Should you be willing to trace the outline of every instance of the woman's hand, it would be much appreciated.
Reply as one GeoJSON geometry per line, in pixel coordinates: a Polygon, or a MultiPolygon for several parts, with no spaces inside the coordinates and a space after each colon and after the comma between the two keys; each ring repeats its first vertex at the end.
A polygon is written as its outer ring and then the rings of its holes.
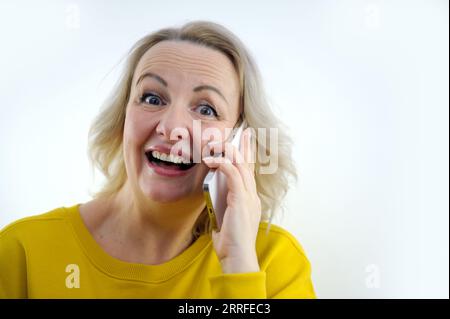
{"type": "Polygon", "coordinates": [[[256,238],[259,226],[261,214],[261,203],[256,190],[255,173],[255,166],[252,160],[251,133],[251,129],[247,128],[242,134],[240,143],[243,154],[235,147],[229,143],[226,143],[226,150],[229,147],[233,148],[234,158],[227,150],[224,157],[214,158],[209,157],[203,159],[206,165],[212,169],[216,168],[226,176],[228,189],[227,206],[221,227],[220,232],[213,231],[212,235],[214,248],[221,263],[222,269],[224,273],[234,273],[257,272],[260,270],[256,253],[256,238]]]}

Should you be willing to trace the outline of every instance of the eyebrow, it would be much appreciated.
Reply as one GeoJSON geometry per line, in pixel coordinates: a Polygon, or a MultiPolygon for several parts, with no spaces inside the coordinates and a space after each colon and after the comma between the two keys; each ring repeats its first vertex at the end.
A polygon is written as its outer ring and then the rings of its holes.
{"type": "MultiPolygon", "coordinates": [[[[164,87],[168,88],[168,83],[163,78],[156,74],[151,72],[147,72],[147,73],[142,74],[139,78],[136,83],[136,87],[145,77],[149,77],[152,78],[161,83],[164,87]]],[[[202,85],[195,87],[192,91],[197,92],[204,90],[210,90],[216,92],[228,105],[228,102],[220,90],[213,86],[209,85],[202,85]]]]}

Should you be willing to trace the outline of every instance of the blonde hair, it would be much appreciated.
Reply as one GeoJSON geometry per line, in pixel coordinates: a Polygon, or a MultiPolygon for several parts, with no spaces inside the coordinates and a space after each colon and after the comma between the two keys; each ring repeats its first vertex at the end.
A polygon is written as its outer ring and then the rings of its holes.
{"type": "MultiPolygon", "coordinates": [[[[262,210],[261,221],[269,221],[269,228],[273,217],[278,211],[284,209],[282,201],[288,191],[290,177],[297,181],[297,174],[291,153],[292,141],[286,133],[286,129],[273,113],[266,97],[260,73],[251,55],[242,42],[230,31],[219,24],[207,21],[192,21],[179,28],[164,28],[150,34],[139,40],[131,49],[126,60],[124,69],[111,96],[107,99],[100,112],[94,120],[89,131],[89,141],[88,154],[91,161],[92,167],[97,167],[105,177],[106,181],[100,190],[92,194],[94,198],[108,197],[119,191],[126,181],[127,177],[123,155],[122,142],[126,108],[128,102],[133,77],[137,64],[146,51],[159,42],[167,40],[186,41],[218,50],[227,56],[232,63],[238,75],[240,88],[240,106],[248,126],[254,128],[278,128],[278,138],[277,142],[278,152],[278,167],[273,174],[258,174],[261,164],[256,156],[256,184],[262,210]]],[[[206,209],[200,215],[193,230],[194,238],[211,231],[211,226],[206,209]]],[[[256,144],[258,151],[271,155],[270,144],[259,140],[256,135],[256,144]]]]}

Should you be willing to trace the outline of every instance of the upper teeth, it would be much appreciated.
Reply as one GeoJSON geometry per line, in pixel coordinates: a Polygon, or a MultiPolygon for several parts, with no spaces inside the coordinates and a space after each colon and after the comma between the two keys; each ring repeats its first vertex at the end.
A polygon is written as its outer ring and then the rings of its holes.
{"type": "Polygon", "coordinates": [[[174,154],[169,154],[161,153],[157,151],[152,151],[152,156],[158,159],[163,161],[172,162],[177,164],[181,163],[188,164],[190,163],[189,160],[186,160],[179,156],[173,155],[174,154]]]}

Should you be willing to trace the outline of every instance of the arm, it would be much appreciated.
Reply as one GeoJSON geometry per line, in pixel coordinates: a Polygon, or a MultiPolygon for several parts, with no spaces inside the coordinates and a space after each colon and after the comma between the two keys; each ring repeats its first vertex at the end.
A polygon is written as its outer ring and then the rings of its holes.
{"type": "Polygon", "coordinates": [[[260,235],[259,242],[257,243],[261,265],[261,271],[241,273],[225,273],[216,276],[210,277],[210,282],[212,293],[214,298],[250,298],[263,298],[312,299],[316,298],[311,276],[311,265],[305,254],[303,249],[296,239],[285,230],[272,232],[268,240],[263,238],[264,234],[260,235]]]}
{"type": "Polygon", "coordinates": [[[255,246],[261,215],[261,203],[256,189],[255,176],[255,166],[250,160],[251,141],[250,130],[246,130],[240,139],[243,146],[243,156],[235,146],[231,146],[234,150],[236,158],[232,156],[218,159],[206,158],[202,159],[208,167],[220,170],[227,178],[228,193],[227,200],[227,205],[220,232],[213,231],[212,235],[214,247],[222,269],[222,274],[210,278],[211,290],[214,298],[268,298],[275,297],[288,298],[315,297],[310,278],[310,264],[303,253],[302,249],[294,237],[280,230],[273,238],[276,246],[272,251],[276,256],[264,256],[269,258],[259,258],[265,264],[261,271],[255,246]],[[265,259],[271,260],[269,265],[265,259]]]}
{"type": "Polygon", "coordinates": [[[0,232],[0,299],[5,298],[27,298],[27,285],[26,262],[26,258],[24,249],[20,241],[13,234],[12,229],[6,229],[0,232]]]}

